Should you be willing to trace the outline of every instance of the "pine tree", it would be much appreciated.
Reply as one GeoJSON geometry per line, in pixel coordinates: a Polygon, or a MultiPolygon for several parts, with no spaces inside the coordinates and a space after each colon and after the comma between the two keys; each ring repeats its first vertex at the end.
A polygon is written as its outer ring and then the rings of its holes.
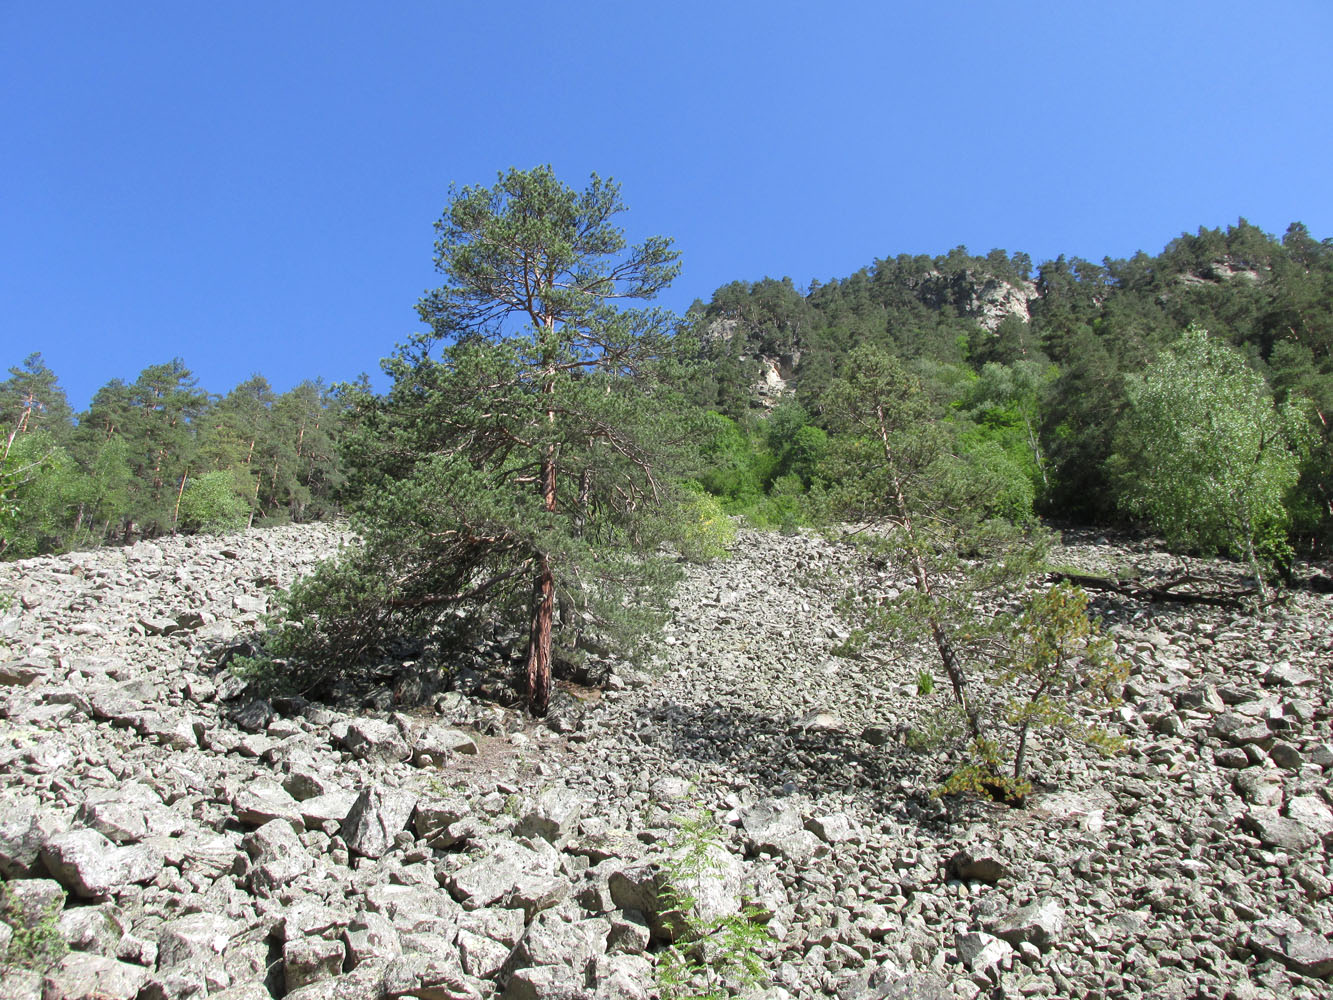
{"type": "Polygon", "coordinates": [[[582,193],[567,187],[546,167],[503,174],[495,186],[457,189],[437,227],[436,264],[447,283],[420,302],[420,314],[432,327],[384,363],[394,385],[384,399],[363,390],[347,392],[354,416],[346,447],[353,480],[362,497],[355,513],[365,544],[294,594],[294,611],[321,609],[307,621],[301,637],[347,653],[395,631],[426,635],[443,626],[483,625],[497,620],[526,632],[525,666],[529,708],[539,716],[548,710],[556,632],[568,650],[586,633],[631,632],[645,624],[637,594],[661,581],[663,565],[653,557],[679,502],[662,471],[673,408],[665,376],[674,318],[660,310],[619,308],[617,299],[650,299],[677,274],[677,255],[663,237],[629,248],[613,218],[624,209],[617,185],[594,177],[582,193]]]}

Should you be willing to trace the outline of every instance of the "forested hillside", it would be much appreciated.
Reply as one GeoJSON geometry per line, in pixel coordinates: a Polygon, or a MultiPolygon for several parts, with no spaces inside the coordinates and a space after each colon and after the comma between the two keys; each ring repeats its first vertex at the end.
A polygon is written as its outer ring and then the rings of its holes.
{"type": "Polygon", "coordinates": [[[708,378],[698,382],[698,402],[729,418],[716,424],[710,484],[741,507],[768,492],[768,511],[791,517],[792,500],[815,479],[810,427],[823,428],[822,397],[856,345],[873,345],[910,363],[967,449],[997,447],[1032,482],[1038,511],[1048,516],[1098,524],[1127,518],[1113,470],[1116,431],[1128,404],[1126,375],[1142,372],[1193,323],[1240,353],[1277,404],[1300,400],[1317,443],[1305,450],[1299,484],[1289,499],[1294,542],[1305,550],[1326,547],[1330,538],[1333,465],[1327,418],[1333,405],[1333,240],[1318,241],[1296,222],[1279,241],[1242,220],[1235,226],[1182,235],[1157,255],[1093,262],[1062,257],[1033,268],[1027,255],[996,250],[978,257],[961,247],[940,258],[902,255],[877,261],[847,278],[801,290],[789,279],[731,283],[691,309],[688,321],[710,363],[708,378]],[[773,490],[787,498],[774,505],[773,490]]]}
{"type": "MultiPolygon", "coordinates": [[[[801,289],[788,278],[726,284],[687,312],[674,350],[688,369],[683,404],[707,411],[699,455],[685,472],[732,511],[764,524],[796,524],[819,518],[838,466],[830,454],[824,396],[857,346],[870,346],[903,360],[922,385],[958,450],[1007,478],[1017,502],[1047,517],[1090,523],[1133,523],[1143,512],[1127,501],[1133,473],[1115,461],[1130,399],[1130,376],[1143,372],[1193,324],[1236,351],[1261,379],[1257,391],[1277,404],[1296,403],[1308,426],[1298,449],[1299,481],[1282,498],[1287,536],[1298,551],[1325,552],[1333,534],[1333,455],[1327,418],[1333,407],[1333,240],[1318,240],[1297,222],[1278,240],[1242,220],[1237,225],[1180,236],[1158,254],[1095,262],[1062,256],[1034,267],[1027,254],[994,250],[981,257],[960,247],[941,257],[897,255],[841,279],[801,289]]],[[[346,407],[321,382],[307,382],[279,395],[259,374],[221,395],[205,391],[180,359],[148,367],[130,383],[113,377],[77,416],[40,354],[32,354],[0,386],[0,425],[6,432],[0,548],[5,559],[163,534],[315,519],[339,508],[345,458],[355,466],[366,439],[364,421],[342,422],[346,407]]],[[[342,399],[366,401],[365,385],[342,399]]]]}
{"type": "Polygon", "coordinates": [[[57,379],[38,353],[27,357],[0,386],[0,424],[6,431],[0,513],[0,552],[6,559],[192,531],[228,531],[252,525],[316,519],[329,512],[339,477],[336,453],[337,407],[325,386],[307,381],[279,395],[257,374],[222,396],[208,393],[179,358],[144,369],[132,383],[114,378],[97,391],[86,411],[75,416],[57,379]]]}

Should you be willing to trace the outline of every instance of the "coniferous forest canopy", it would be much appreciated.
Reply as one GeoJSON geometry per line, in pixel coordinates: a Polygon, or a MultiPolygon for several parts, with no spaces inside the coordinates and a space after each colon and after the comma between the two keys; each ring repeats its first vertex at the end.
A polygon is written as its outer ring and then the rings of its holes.
{"type": "MultiPolygon", "coordinates": [[[[552,391],[540,365],[570,374],[568,407],[585,409],[550,454],[568,458],[558,471],[536,458],[531,483],[547,478],[539,516],[555,516],[550,498],[559,492],[562,512],[577,498],[657,489],[659,472],[694,502],[695,520],[718,507],[764,526],[793,527],[832,516],[839,479],[857,475],[826,402],[858,348],[894,358],[912,373],[964,474],[989,482],[985,515],[1020,523],[1034,519],[1153,528],[1182,550],[1227,552],[1283,570],[1292,554],[1327,555],[1333,530],[1333,244],[1294,222],[1279,239],[1244,222],[1180,236],[1156,255],[1094,261],[1063,257],[1035,264],[1021,251],[885,257],[844,278],[801,288],[788,278],[727,283],[674,321],[653,313],[641,337],[605,299],[577,303],[552,288],[547,314],[588,336],[574,348],[539,339],[507,406],[536,406],[537,426],[559,413],[527,398],[552,391]],[[1212,469],[1183,469],[1198,433],[1231,448],[1211,455],[1212,469]],[[1219,507],[1221,495],[1254,494],[1253,502],[1208,521],[1183,516],[1186,509],[1219,507]],[[631,439],[671,447],[670,462],[650,466],[631,439]],[[665,415],[690,428],[687,442],[666,440],[653,422],[665,415]],[[1171,384],[1168,373],[1189,368],[1200,384],[1171,384]],[[1213,399],[1190,418],[1176,399],[1213,399]],[[625,392],[650,396],[653,421],[625,392]],[[1175,463],[1154,471],[1152,459],[1174,450],[1175,463]]],[[[259,374],[222,393],[207,390],[179,357],[146,368],[130,381],[112,377],[77,415],[39,352],[18,360],[1,386],[0,554],[10,559],[184,532],[217,532],[349,513],[364,518],[424,457],[403,450],[440,446],[422,421],[450,421],[448,413],[410,415],[441,378],[468,368],[476,380],[516,370],[524,359],[482,351],[490,316],[477,312],[475,327],[455,326],[457,302],[444,295],[419,306],[436,336],[385,361],[396,387],[378,398],[365,380],[331,388],[312,380],[280,394],[259,374]],[[443,343],[452,354],[443,361],[427,359],[443,343]]],[[[654,268],[641,292],[672,279],[669,240],[640,249],[654,268]]],[[[437,245],[446,267],[479,268],[485,263],[437,245]]],[[[497,435],[478,475],[506,448],[503,431],[497,435]]],[[[593,258],[615,247],[606,239],[587,248],[593,258]]],[[[444,391],[439,405],[464,407],[444,391]]]]}

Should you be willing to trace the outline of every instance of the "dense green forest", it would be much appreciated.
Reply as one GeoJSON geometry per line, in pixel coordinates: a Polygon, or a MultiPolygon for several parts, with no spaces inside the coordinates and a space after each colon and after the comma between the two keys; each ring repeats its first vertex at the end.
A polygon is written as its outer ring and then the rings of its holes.
{"type": "Polygon", "coordinates": [[[1301,436],[1299,480],[1284,499],[1290,541],[1302,552],[1326,552],[1333,535],[1333,461],[1327,417],[1333,409],[1333,240],[1316,241],[1301,224],[1292,224],[1279,241],[1242,220],[1235,226],[1182,235],[1157,255],[1092,262],[1061,257],[1032,269],[1028,256],[996,250],[978,257],[960,247],[943,256],[886,258],[842,280],[800,289],[789,279],[731,283],[691,309],[687,320],[707,359],[707,377],[696,382],[698,403],[716,413],[704,482],[734,509],[751,509],[776,520],[800,517],[801,499],[818,483],[824,394],[857,346],[872,345],[902,360],[922,378],[962,450],[1003,462],[1028,480],[1036,512],[1050,518],[1096,524],[1135,522],[1136,509],[1126,502],[1128,471],[1112,461],[1130,403],[1130,377],[1142,373],[1193,325],[1234,350],[1258,377],[1251,391],[1280,405],[1292,402],[1305,412],[1309,434],[1301,436]],[[755,390],[769,370],[786,384],[775,408],[756,407],[755,390]]]}
{"type": "MultiPolygon", "coordinates": [[[[1128,441],[1135,380],[1194,326],[1235,353],[1254,376],[1246,393],[1304,421],[1304,430],[1286,431],[1296,472],[1265,532],[1270,549],[1275,531],[1297,551],[1325,555],[1333,538],[1333,452],[1327,418],[1333,407],[1333,241],[1316,239],[1296,223],[1278,240],[1242,220],[1237,225],[1180,236],[1158,254],[1093,262],[1062,257],[1033,266],[1027,254],[999,251],[885,258],[843,279],[801,288],[788,279],[730,283],[690,309],[669,337],[663,316],[654,313],[656,375],[634,382],[660,409],[668,355],[679,382],[670,403],[690,425],[695,454],[673,465],[673,474],[761,524],[789,527],[827,516],[829,491],[840,474],[824,399],[857,348],[872,347],[898,359],[920,380],[956,451],[1004,486],[993,498],[996,513],[1098,524],[1143,523],[1167,530],[1134,488],[1144,443],[1128,441]]],[[[53,373],[36,353],[21,362],[0,385],[5,460],[0,475],[0,554],[12,558],[172,533],[308,520],[351,507],[415,464],[371,432],[405,436],[362,382],[335,392],[314,381],[279,394],[258,374],[220,396],[204,390],[180,359],[148,367],[130,382],[112,378],[76,416],[53,373]]],[[[429,372],[402,354],[388,362],[402,394],[429,372]]],[[[450,340],[450,303],[440,299],[421,307],[440,342],[450,340]]],[[[1228,549],[1225,533],[1180,531],[1175,538],[1184,547],[1228,549]]],[[[641,423],[639,411],[626,404],[616,419],[641,423]]],[[[610,321],[610,312],[586,321],[589,327],[610,321]]]]}
{"type": "Polygon", "coordinates": [[[33,353],[0,384],[0,424],[7,429],[0,485],[0,554],[12,558],[184,532],[237,530],[251,525],[315,519],[330,514],[341,478],[336,445],[339,405],[322,384],[308,381],[280,395],[258,374],[221,396],[207,393],[180,359],[146,367],[132,383],[114,378],[96,392],[86,412],[74,415],[55,374],[33,353]]]}

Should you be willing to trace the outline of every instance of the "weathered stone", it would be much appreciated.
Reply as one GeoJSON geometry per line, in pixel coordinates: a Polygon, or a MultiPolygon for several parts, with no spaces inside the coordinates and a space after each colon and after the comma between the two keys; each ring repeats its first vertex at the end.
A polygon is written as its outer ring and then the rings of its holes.
{"type": "Polygon", "coordinates": [[[451,796],[444,798],[431,798],[418,801],[416,810],[413,817],[413,827],[418,838],[426,840],[434,847],[442,849],[452,846],[458,842],[458,838],[450,833],[450,828],[471,813],[471,807],[467,800],[461,796],[451,796]]]}
{"type": "Polygon", "coordinates": [[[113,908],[105,906],[81,906],[63,911],[58,918],[57,930],[62,938],[73,951],[85,951],[108,956],[114,956],[125,929],[113,908]]]}
{"type": "Polygon", "coordinates": [[[515,842],[500,840],[486,843],[477,860],[452,873],[447,880],[448,887],[455,898],[470,908],[488,906],[508,896],[521,884],[535,877],[546,877],[554,874],[557,862],[554,852],[546,853],[527,848],[515,842]]]}
{"type": "Polygon", "coordinates": [[[377,759],[389,762],[407,761],[411,755],[409,747],[397,728],[390,724],[373,718],[356,718],[348,722],[346,733],[342,740],[343,746],[359,759],[377,759]]]}
{"type": "Polygon", "coordinates": [[[267,895],[281,889],[313,866],[314,861],[291,826],[285,820],[275,819],[246,835],[242,843],[252,863],[249,875],[249,883],[253,890],[262,895],[267,895]]]}
{"type": "Polygon", "coordinates": [[[1006,966],[1012,961],[1013,949],[1009,943],[984,932],[969,932],[955,935],[955,950],[964,966],[971,972],[981,972],[996,966],[1006,966]]]}
{"type": "Polygon", "coordinates": [[[258,827],[277,819],[287,822],[298,834],[306,829],[300,806],[280,784],[270,779],[261,778],[246,784],[234,797],[232,804],[237,820],[243,824],[258,827]]]}
{"type": "Polygon", "coordinates": [[[1013,945],[1028,942],[1043,950],[1049,949],[1056,941],[1064,930],[1065,912],[1056,900],[1047,899],[1036,901],[1018,909],[997,923],[992,929],[994,934],[1013,945]]]}
{"type": "Polygon", "coordinates": [[[496,976],[511,953],[511,948],[487,937],[465,930],[459,930],[457,938],[457,942],[462,967],[466,973],[480,979],[490,979],[496,976]]]}
{"type": "Polygon", "coordinates": [[[504,1000],[592,1000],[592,995],[585,987],[581,976],[564,966],[541,966],[519,969],[509,978],[503,996],[504,1000]]]}
{"type": "Polygon", "coordinates": [[[1298,795],[1288,800],[1285,811],[1287,817],[1299,823],[1321,838],[1333,837],[1333,811],[1320,797],[1313,795],[1298,795]]]}
{"type": "Polygon", "coordinates": [[[283,963],[285,984],[288,990],[296,990],[316,982],[331,979],[341,973],[345,955],[344,945],[341,941],[315,937],[304,937],[288,941],[283,947],[283,963]]]}
{"type": "Polygon", "coordinates": [[[158,793],[146,785],[131,782],[114,789],[100,789],[89,792],[75,817],[77,822],[96,830],[115,843],[133,843],[149,837],[169,837],[179,835],[186,827],[181,816],[163,803],[158,793]]]}
{"type": "Polygon", "coordinates": [[[344,824],[358,799],[358,794],[350,791],[336,790],[301,800],[298,807],[306,827],[318,827],[325,823],[344,824]]]}
{"type": "Polygon", "coordinates": [[[598,956],[605,954],[610,925],[604,918],[589,918],[572,922],[554,911],[545,911],[535,916],[505,964],[506,972],[512,974],[515,970],[540,966],[558,966],[571,970],[581,979],[598,956]]]}
{"type": "Polygon", "coordinates": [[[1272,917],[1255,927],[1249,938],[1249,946],[1259,953],[1275,959],[1303,975],[1322,979],[1333,975],[1333,943],[1321,935],[1311,932],[1292,916],[1284,914],[1272,917]]]}
{"type": "Polygon", "coordinates": [[[1224,713],[1215,718],[1210,727],[1211,734],[1235,746],[1242,746],[1250,744],[1265,746],[1271,745],[1273,737],[1270,729],[1264,722],[1231,713],[1224,713]]]}
{"type": "Polygon", "coordinates": [[[353,920],[343,935],[347,958],[353,967],[369,962],[379,961],[386,962],[402,954],[402,948],[397,930],[385,915],[374,912],[366,912],[353,920]]]}
{"type": "Polygon", "coordinates": [[[857,841],[859,837],[853,823],[845,814],[839,813],[814,817],[805,823],[805,828],[826,843],[835,844],[857,841]]]}
{"type": "Polygon", "coordinates": [[[520,836],[539,837],[558,847],[564,847],[576,830],[583,811],[583,802],[579,796],[563,785],[551,785],[541,791],[534,802],[522,811],[517,831],[520,836]]]}
{"type": "Polygon", "coordinates": [[[228,713],[228,718],[244,731],[251,733],[264,732],[274,717],[274,710],[272,705],[267,699],[255,698],[228,713]]]}
{"type": "Polygon", "coordinates": [[[384,991],[389,1000],[396,1000],[401,997],[411,997],[415,1000],[479,1000],[481,993],[477,986],[458,964],[456,955],[434,954],[403,955],[387,964],[384,974],[384,991]]]}
{"type": "Polygon", "coordinates": [[[406,829],[417,801],[416,796],[408,792],[379,786],[372,786],[362,791],[348,813],[342,825],[342,835],[351,851],[366,857],[380,858],[391,849],[398,833],[406,829]]]}
{"type": "Polygon", "coordinates": [[[1267,811],[1255,811],[1243,818],[1242,825],[1267,846],[1300,853],[1312,849],[1320,843],[1320,837],[1299,821],[1267,811]]]}
{"type": "Polygon", "coordinates": [[[161,853],[153,847],[143,844],[117,848],[96,830],[82,829],[53,836],[47,840],[41,852],[42,862],[58,881],[79,896],[94,898],[104,896],[113,890],[133,884],[151,881],[162,869],[164,860],[161,853]]]}
{"type": "Polygon", "coordinates": [[[452,753],[476,755],[479,749],[474,738],[458,730],[436,725],[428,726],[417,734],[413,751],[413,762],[421,766],[440,763],[452,753]]]}
{"type": "Polygon", "coordinates": [[[995,883],[1010,876],[1011,872],[1007,862],[995,852],[981,847],[967,847],[957,852],[950,860],[948,864],[949,871],[962,880],[995,883]]]}
{"type": "Polygon", "coordinates": [[[216,963],[240,928],[235,922],[221,915],[198,913],[178,918],[163,924],[157,935],[157,963],[160,970],[180,965],[202,966],[216,963]]]}
{"type": "Polygon", "coordinates": [[[61,815],[40,807],[37,799],[11,790],[0,791],[0,874],[9,879],[29,877],[33,873],[43,845],[49,837],[65,831],[67,823],[61,815]]]}
{"type": "Polygon", "coordinates": [[[99,955],[83,952],[71,952],[46,974],[43,983],[43,1000],[61,1000],[77,998],[95,998],[99,1000],[134,1000],[148,979],[148,970],[99,955]]]}
{"type": "Polygon", "coordinates": [[[24,660],[12,660],[0,662],[0,686],[28,686],[48,677],[51,671],[50,665],[38,661],[24,660]]]}

